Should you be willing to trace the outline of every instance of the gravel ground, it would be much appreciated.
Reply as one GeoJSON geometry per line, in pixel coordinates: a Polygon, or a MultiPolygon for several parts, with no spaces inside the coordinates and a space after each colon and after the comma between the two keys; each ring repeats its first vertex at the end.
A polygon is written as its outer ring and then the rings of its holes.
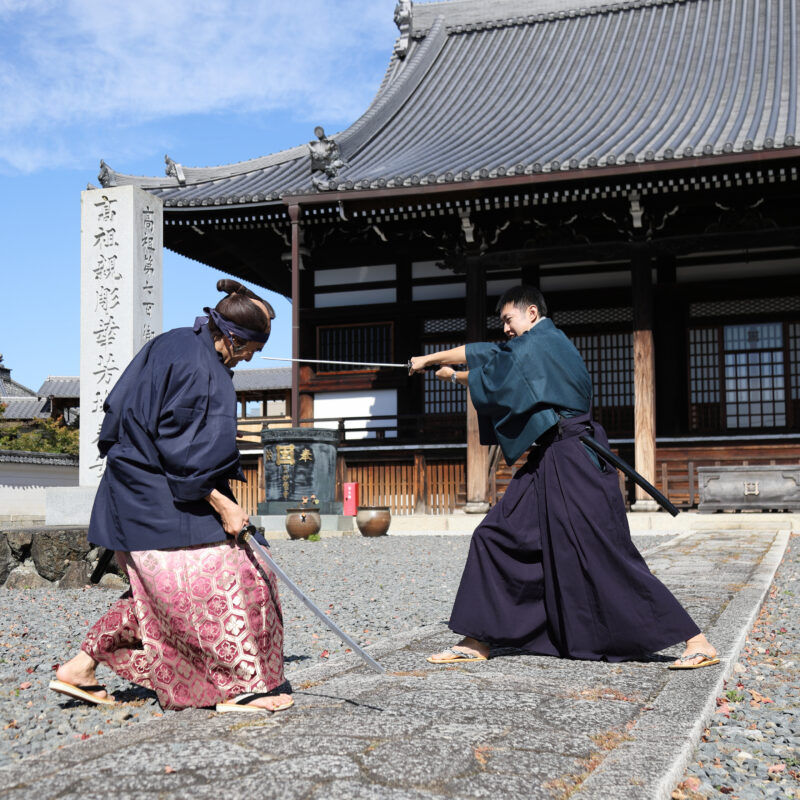
{"type": "MultiPolygon", "coordinates": [[[[162,712],[150,692],[136,688],[101,667],[97,676],[126,705],[109,710],[61,700],[46,690],[55,665],[76,652],[88,627],[108,608],[119,592],[95,587],[78,590],[0,590],[0,767],[28,755],[47,752],[76,740],[106,734],[125,726],[151,721],[177,712],[162,712]]],[[[274,541],[274,557],[316,602],[363,646],[397,633],[447,620],[469,544],[469,537],[389,537],[381,538],[335,538],[314,542],[274,541]]],[[[778,681],[790,658],[786,652],[790,630],[797,644],[798,623],[788,618],[799,597],[797,554],[789,577],[785,564],[769,605],[751,642],[753,664],[743,659],[742,682],[776,701],[772,704],[757,702],[729,703],[732,724],[739,713],[746,719],[735,721],[742,734],[765,733],[777,753],[789,737],[796,746],[798,733],[796,716],[788,710],[798,675],[784,685],[778,681]],[[755,636],[767,636],[774,628],[776,641],[755,642],[755,636]],[[771,621],[782,613],[781,623],[771,621]]],[[[286,635],[285,650],[287,677],[321,660],[357,659],[286,589],[282,593],[286,635]]],[[[642,551],[665,544],[667,536],[637,536],[633,539],[642,551]]],[[[783,777],[769,784],[782,790],[791,783],[794,766],[787,763],[783,777]]],[[[713,764],[717,753],[702,751],[702,764],[713,764]]],[[[726,774],[739,776],[735,769],[750,769],[732,760],[726,774]]],[[[742,739],[751,754],[765,745],[742,739]]],[[[706,746],[718,748],[721,761],[726,740],[706,746]]],[[[725,777],[725,786],[738,786],[733,777],[725,777]]],[[[776,757],[764,764],[765,779],[768,766],[782,760],[776,757]]],[[[721,715],[717,721],[730,721],[721,715]]]]}
{"type": "Polygon", "coordinates": [[[726,796],[732,799],[749,800],[756,798],[800,798],[800,536],[794,535],[791,540],[765,603],[722,695],[718,697],[716,713],[708,723],[701,742],[683,779],[672,794],[673,800],[698,800],[726,796]]]}

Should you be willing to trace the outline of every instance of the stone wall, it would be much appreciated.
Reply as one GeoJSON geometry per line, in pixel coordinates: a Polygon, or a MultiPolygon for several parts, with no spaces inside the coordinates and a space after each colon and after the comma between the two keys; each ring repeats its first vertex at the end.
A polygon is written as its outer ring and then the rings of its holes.
{"type": "MultiPolygon", "coordinates": [[[[8,589],[55,587],[60,588],[79,588],[88,584],[102,549],[89,545],[86,527],[41,527],[0,529],[0,585],[8,589]]],[[[100,585],[123,589],[126,585],[113,561],[100,583],[100,585]]]]}

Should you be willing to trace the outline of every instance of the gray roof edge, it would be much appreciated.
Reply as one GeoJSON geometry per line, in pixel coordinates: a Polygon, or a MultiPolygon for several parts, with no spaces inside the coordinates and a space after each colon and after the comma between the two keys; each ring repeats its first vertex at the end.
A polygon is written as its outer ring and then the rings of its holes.
{"type": "Polygon", "coordinates": [[[38,394],[28,387],[9,377],[5,377],[0,382],[0,402],[5,398],[12,399],[12,398],[35,397],[38,394]],[[13,391],[17,392],[13,394],[7,393],[13,391]]]}
{"type": "Polygon", "coordinates": [[[65,453],[42,452],[34,451],[0,450],[0,463],[59,463],[77,466],[79,461],[79,456],[65,453]]]}
{"type": "Polygon", "coordinates": [[[143,189],[172,189],[186,185],[196,185],[213,181],[223,178],[235,177],[300,159],[304,157],[309,158],[308,146],[304,144],[268,155],[226,165],[203,167],[188,167],[181,165],[185,179],[182,183],[175,177],[138,176],[117,172],[106,165],[105,169],[110,181],[107,186],[126,185],[133,185],[143,189]]]}
{"type": "Polygon", "coordinates": [[[561,18],[619,11],[646,6],[671,5],[678,3],[692,2],[696,0],[570,0],[492,0],[439,0],[439,2],[418,3],[413,6],[413,36],[418,37],[426,35],[438,17],[444,17],[448,32],[463,26],[475,26],[469,29],[480,29],[487,25],[510,25],[561,18]]]}
{"type": "Polygon", "coordinates": [[[80,380],[79,376],[49,376],[41,385],[37,393],[39,397],[48,397],[69,398],[78,397],[80,393],[80,380]]]}
{"type": "MultiPolygon", "coordinates": [[[[370,105],[360,118],[336,137],[346,159],[352,157],[364,146],[389,122],[418,87],[443,47],[446,40],[443,20],[439,19],[429,34],[422,42],[413,44],[402,64],[402,71],[390,81],[385,81],[370,105]]],[[[390,70],[397,57],[393,54],[390,70]]]]}

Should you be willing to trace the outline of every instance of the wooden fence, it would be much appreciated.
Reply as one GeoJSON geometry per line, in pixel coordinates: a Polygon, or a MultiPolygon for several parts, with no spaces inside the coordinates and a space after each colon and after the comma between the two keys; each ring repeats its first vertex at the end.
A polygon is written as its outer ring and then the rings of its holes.
{"type": "Polygon", "coordinates": [[[388,506],[393,514],[402,515],[416,513],[443,514],[451,513],[465,502],[465,465],[463,461],[444,461],[428,460],[417,454],[414,462],[353,463],[345,466],[346,482],[355,482],[359,484],[359,505],[388,506]]]}
{"type": "MultiPolygon", "coordinates": [[[[413,461],[408,460],[359,462],[345,462],[339,466],[339,481],[359,483],[359,505],[388,506],[394,515],[404,515],[418,513],[441,514],[450,513],[464,504],[466,487],[465,462],[449,460],[427,460],[422,453],[416,453],[413,461]]],[[[257,462],[242,464],[248,482],[231,481],[231,486],[237,500],[248,514],[257,514],[257,504],[265,499],[263,463],[259,458],[257,462]]],[[[341,486],[337,485],[337,499],[341,499],[341,486]]]]}
{"type": "Polygon", "coordinates": [[[249,515],[257,515],[257,504],[265,500],[265,481],[263,467],[263,459],[259,457],[253,460],[243,461],[242,466],[247,482],[235,481],[230,482],[231,489],[237,501],[249,515]]]}

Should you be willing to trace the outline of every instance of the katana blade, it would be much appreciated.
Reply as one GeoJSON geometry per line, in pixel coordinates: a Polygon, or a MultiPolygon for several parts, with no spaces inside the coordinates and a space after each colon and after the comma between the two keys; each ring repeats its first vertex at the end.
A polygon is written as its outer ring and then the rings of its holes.
{"type": "Polygon", "coordinates": [[[619,469],[643,489],[667,511],[673,516],[679,515],[679,510],[660,492],[632,467],[626,462],[586,433],[578,437],[583,442],[593,450],[603,459],[619,469]]]}
{"type": "Polygon", "coordinates": [[[377,367],[382,367],[401,368],[408,369],[410,364],[371,362],[362,362],[346,361],[297,358],[285,358],[261,356],[265,360],[272,360],[293,362],[306,363],[328,364],[350,366],[377,367]]]}
{"type": "Polygon", "coordinates": [[[248,525],[243,528],[238,538],[246,544],[259,562],[262,568],[267,568],[280,578],[299,599],[331,630],[345,643],[349,646],[375,671],[379,673],[385,673],[384,668],[355,642],[350,636],[343,631],[321,610],[314,604],[277,564],[260,543],[254,539],[253,534],[256,530],[254,526],[248,525]]]}

